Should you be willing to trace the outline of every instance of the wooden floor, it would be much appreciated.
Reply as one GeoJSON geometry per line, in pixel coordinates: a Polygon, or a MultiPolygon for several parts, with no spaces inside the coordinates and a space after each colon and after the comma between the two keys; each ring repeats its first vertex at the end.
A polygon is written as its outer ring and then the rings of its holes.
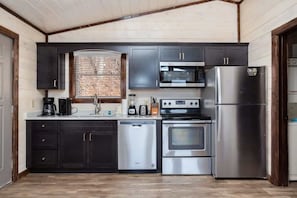
{"type": "Polygon", "coordinates": [[[233,198],[238,197],[245,198],[280,197],[284,198],[291,197],[297,197],[297,183],[290,183],[288,187],[275,187],[266,180],[216,180],[209,176],[162,176],[158,174],[82,174],[76,173],[42,174],[31,173],[17,182],[6,186],[0,189],[0,198],[50,198],[54,197],[61,198],[69,197],[74,198],[100,198],[113,197],[122,198],[127,197],[132,198],[137,197],[146,198],[155,197],[181,198],[188,198],[192,197],[199,198],[223,197],[233,198]]]}

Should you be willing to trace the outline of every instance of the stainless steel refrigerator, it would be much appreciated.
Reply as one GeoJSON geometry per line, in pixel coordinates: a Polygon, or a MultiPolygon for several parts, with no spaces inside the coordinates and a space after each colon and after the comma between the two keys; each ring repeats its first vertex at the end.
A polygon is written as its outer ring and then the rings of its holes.
{"type": "Polygon", "coordinates": [[[214,177],[219,178],[266,178],[266,94],[265,67],[231,66],[216,66],[206,72],[206,88],[202,90],[202,112],[212,117],[213,122],[212,141],[213,139],[212,150],[212,172],[214,177]]]}

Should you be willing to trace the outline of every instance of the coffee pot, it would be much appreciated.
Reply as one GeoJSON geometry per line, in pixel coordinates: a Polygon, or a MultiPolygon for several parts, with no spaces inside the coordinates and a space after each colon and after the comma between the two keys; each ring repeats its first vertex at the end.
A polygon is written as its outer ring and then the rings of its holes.
{"type": "Polygon", "coordinates": [[[56,105],[54,103],[54,97],[44,97],[43,100],[43,106],[42,115],[45,116],[51,116],[56,114],[56,105]]]}

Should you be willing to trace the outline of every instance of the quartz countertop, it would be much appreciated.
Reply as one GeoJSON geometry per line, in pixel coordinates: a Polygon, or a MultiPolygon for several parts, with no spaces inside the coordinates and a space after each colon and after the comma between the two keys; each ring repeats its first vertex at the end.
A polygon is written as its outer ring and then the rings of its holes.
{"type": "Polygon", "coordinates": [[[70,115],[65,115],[59,116],[61,115],[46,116],[42,116],[41,113],[37,112],[39,113],[33,112],[35,113],[27,113],[25,117],[25,120],[123,120],[127,119],[131,120],[140,119],[147,119],[160,120],[163,118],[159,115],[155,116],[149,115],[145,116],[133,115],[116,114],[112,115],[106,115],[98,114],[100,115],[95,115],[91,113],[77,113],[70,115]]]}

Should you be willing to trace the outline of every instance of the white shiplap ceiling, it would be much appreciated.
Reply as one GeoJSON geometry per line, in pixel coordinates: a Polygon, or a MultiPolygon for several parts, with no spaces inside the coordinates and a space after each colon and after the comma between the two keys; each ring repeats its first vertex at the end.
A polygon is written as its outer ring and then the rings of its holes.
{"type": "MultiPolygon", "coordinates": [[[[62,31],[66,29],[75,28],[87,25],[120,18],[123,17],[127,17],[154,11],[197,2],[203,2],[206,0],[0,0],[0,4],[6,7],[31,23],[45,33],[52,33],[58,31],[62,31]]],[[[242,0],[222,0],[224,1],[236,3],[242,2],[242,0]]]]}

